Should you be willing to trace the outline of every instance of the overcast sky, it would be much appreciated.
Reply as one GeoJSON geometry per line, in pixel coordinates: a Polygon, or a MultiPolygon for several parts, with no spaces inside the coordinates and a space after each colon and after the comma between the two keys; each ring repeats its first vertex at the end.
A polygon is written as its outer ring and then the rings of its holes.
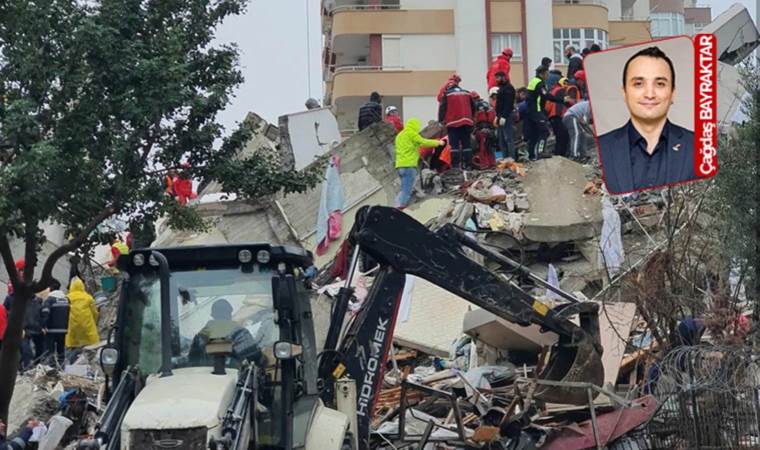
{"type": "MultiPolygon", "coordinates": [[[[250,0],[246,14],[228,19],[218,31],[218,39],[222,42],[237,42],[241,51],[241,63],[245,81],[239,88],[230,106],[221,114],[220,119],[228,131],[250,111],[255,112],[276,125],[278,115],[304,110],[304,102],[310,95],[322,101],[320,0],[250,0]],[[309,47],[307,52],[307,9],[308,11],[309,47]]],[[[731,6],[736,0],[701,0],[698,4],[712,7],[713,18],[731,6]]],[[[754,19],[757,0],[743,0],[738,2],[746,6],[754,19]]]]}

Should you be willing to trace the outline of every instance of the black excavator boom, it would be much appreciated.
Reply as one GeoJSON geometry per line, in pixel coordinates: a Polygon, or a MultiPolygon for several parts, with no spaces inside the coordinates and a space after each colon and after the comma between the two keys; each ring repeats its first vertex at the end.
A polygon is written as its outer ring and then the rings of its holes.
{"type": "MultiPolygon", "coordinates": [[[[379,262],[380,269],[360,313],[348,327],[343,337],[335,348],[326,348],[326,355],[335,352],[321,367],[322,380],[335,379],[347,372],[357,383],[360,442],[369,433],[369,425],[388,356],[406,274],[422,278],[510,322],[525,326],[535,324],[558,335],[558,341],[551,350],[548,361],[537,377],[545,380],[602,384],[604,374],[601,358],[602,349],[599,340],[598,307],[597,303],[573,301],[553,309],[531,296],[517,285],[477,263],[463,252],[463,245],[487,256],[492,250],[482,247],[454,227],[444,227],[435,233],[402,211],[384,206],[372,206],[359,209],[349,239],[354,248],[353,271],[358,250],[379,262]],[[579,315],[580,327],[568,318],[575,314],[579,315]]],[[[534,394],[547,402],[582,404],[588,401],[586,391],[541,385],[534,394]]],[[[328,342],[337,342],[337,335],[343,328],[344,308],[335,308],[328,342]]],[[[342,296],[350,295],[350,288],[341,292],[342,296]]],[[[503,264],[505,259],[492,254],[503,264]]],[[[562,291],[562,297],[570,297],[562,291]]],[[[527,269],[518,268],[527,274],[527,269]]]]}

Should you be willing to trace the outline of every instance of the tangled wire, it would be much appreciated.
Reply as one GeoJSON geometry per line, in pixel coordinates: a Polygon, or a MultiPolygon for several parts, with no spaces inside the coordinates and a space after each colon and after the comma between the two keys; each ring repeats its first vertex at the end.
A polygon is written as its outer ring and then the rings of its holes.
{"type": "Polygon", "coordinates": [[[706,345],[682,346],[672,350],[653,368],[654,376],[648,377],[649,389],[655,396],[659,398],[678,392],[693,390],[730,393],[760,387],[760,355],[747,348],[706,345]]]}

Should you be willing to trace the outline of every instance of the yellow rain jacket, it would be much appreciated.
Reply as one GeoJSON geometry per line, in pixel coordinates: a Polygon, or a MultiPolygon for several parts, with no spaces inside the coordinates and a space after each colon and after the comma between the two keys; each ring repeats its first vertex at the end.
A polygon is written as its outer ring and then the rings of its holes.
{"type": "Polygon", "coordinates": [[[67,335],[66,334],[65,343],[66,348],[76,348],[96,344],[100,342],[99,335],[97,329],[97,322],[98,312],[95,305],[95,301],[93,297],[85,291],[84,283],[78,278],[74,278],[71,283],[69,290],[68,298],[70,303],[70,311],[67,335]]]}
{"type": "Polygon", "coordinates": [[[426,139],[419,134],[421,129],[421,122],[416,118],[410,118],[401,132],[397,135],[395,140],[396,154],[396,168],[416,168],[419,160],[419,147],[438,147],[439,141],[435,139],[426,139]]]}

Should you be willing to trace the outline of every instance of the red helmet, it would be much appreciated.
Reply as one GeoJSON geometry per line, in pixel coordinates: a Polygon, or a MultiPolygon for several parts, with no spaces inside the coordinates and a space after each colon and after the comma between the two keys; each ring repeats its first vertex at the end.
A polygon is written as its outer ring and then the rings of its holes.
{"type": "Polygon", "coordinates": [[[586,82],[586,78],[585,71],[581,70],[579,70],[574,73],[574,78],[577,80],[581,80],[585,82],[586,82]]]}
{"type": "Polygon", "coordinates": [[[513,55],[513,51],[511,48],[507,48],[503,50],[502,53],[507,59],[511,59],[511,58],[513,55]]]}
{"type": "Polygon", "coordinates": [[[472,90],[471,92],[470,90],[470,96],[474,99],[480,99],[480,96],[477,91],[472,90]]]}

